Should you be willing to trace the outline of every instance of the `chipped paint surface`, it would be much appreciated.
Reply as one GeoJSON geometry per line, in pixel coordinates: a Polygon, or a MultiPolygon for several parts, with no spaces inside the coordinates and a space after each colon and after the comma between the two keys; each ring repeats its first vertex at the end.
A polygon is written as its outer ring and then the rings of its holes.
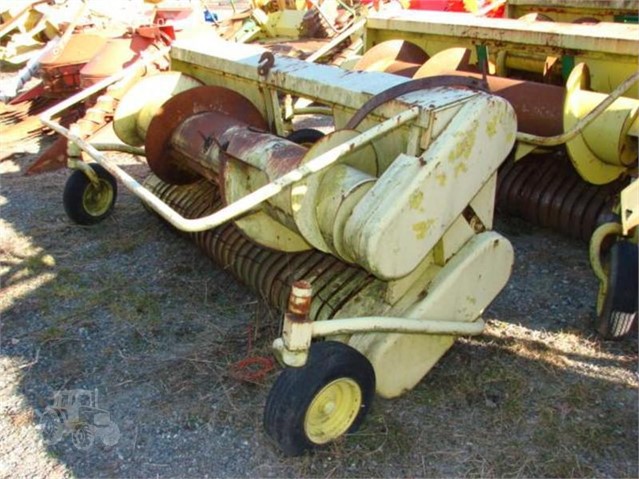
{"type": "Polygon", "coordinates": [[[460,175],[468,171],[468,169],[465,162],[460,162],[460,163],[456,164],[454,170],[454,174],[456,178],[460,175]]]}
{"type": "Polygon", "coordinates": [[[450,151],[449,158],[448,156],[449,161],[453,162],[468,158],[473,150],[477,135],[478,124],[476,120],[467,125],[466,131],[456,132],[456,136],[459,138],[454,149],[450,151]]]}
{"type": "Polygon", "coordinates": [[[420,191],[417,191],[410,195],[409,204],[410,208],[416,210],[422,210],[423,212],[423,208],[421,208],[423,200],[424,200],[424,193],[420,191]]]}
{"type": "Polygon", "coordinates": [[[501,121],[502,120],[500,116],[495,116],[488,121],[486,125],[486,133],[489,138],[493,138],[496,135],[497,131],[498,125],[501,121]]]}
{"type": "Polygon", "coordinates": [[[423,240],[426,236],[430,228],[431,228],[435,221],[431,219],[425,221],[421,221],[417,223],[412,226],[412,230],[414,231],[415,235],[418,240],[423,240]]]}
{"type": "Polygon", "coordinates": [[[345,236],[355,260],[381,279],[397,279],[409,274],[432,249],[495,172],[512,147],[512,142],[505,139],[516,130],[514,111],[505,100],[479,93],[474,99],[456,105],[453,116],[419,159],[408,155],[399,155],[356,208],[346,225],[345,236]],[[486,123],[497,117],[500,125],[492,139],[488,137],[486,123]],[[396,253],[391,249],[394,244],[402,244],[402,249],[396,253]]]}

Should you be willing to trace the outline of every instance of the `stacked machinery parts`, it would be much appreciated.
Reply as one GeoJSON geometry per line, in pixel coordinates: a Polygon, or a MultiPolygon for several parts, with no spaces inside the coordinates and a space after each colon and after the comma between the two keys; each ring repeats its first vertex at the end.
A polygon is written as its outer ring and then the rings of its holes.
{"type": "MultiPolygon", "coordinates": [[[[162,104],[124,96],[116,113],[115,129],[121,139],[135,146],[143,142],[152,174],[142,186],[99,151],[45,115],[42,121],[73,141],[98,163],[77,165],[65,189],[65,206],[72,220],[87,224],[102,220],[114,208],[116,178],[173,226],[192,235],[201,248],[285,314],[282,337],[273,343],[278,357],[286,366],[268,397],[264,418],[266,431],[286,453],[294,455],[334,440],[360,425],[374,393],[393,398],[414,387],[459,336],[479,334],[485,326],[479,316],[509,279],[513,258],[511,243],[492,229],[497,170],[512,148],[516,132],[515,113],[507,101],[483,91],[480,82],[449,77],[444,81],[430,80],[404,97],[384,100],[385,91],[410,83],[406,78],[382,73],[352,72],[271,54],[256,45],[229,45],[221,41],[208,44],[179,42],[171,50],[173,69],[204,84],[181,92],[162,104]],[[283,137],[281,97],[283,93],[323,103],[333,110],[336,130],[307,148],[283,137]],[[269,59],[270,69],[264,73],[262,60],[269,59]],[[325,336],[331,341],[311,342],[325,336]],[[371,112],[365,106],[378,104],[371,112]]],[[[155,81],[152,76],[139,84],[155,81]]]]}
{"type": "MultiPolygon", "coordinates": [[[[108,31],[81,24],[88,5],[80,2],[81,7],[61,39],[54,38],[24,69],[14,93],[2,97],[11,105],[3,109],[0,120],[3,125],[2,144],[40,139],[43,133],[36,116],[57,101],[92,85],[139,60],[143,54],[148,57],[176,38],[194,37],[205,43],[212,37],[231,35],[236,41],[264,41],[271,49],[304,57],[308,62],[324,58],[338,64],[351,54],[360,51],[363,43],[358,34],[362,29],[363,21],[355,22],[354,11],[338,7],[337,1],[324,1],[321,6],[315,3],[307,10],[305,5],[299,9],[292,3],[260,2],[250,10],[213,25],[193,21],[195,11],[190,7],[153,7],[152,17],[147,13],[136,22],[141,24],[133,31],[124,31],[117,25],[112,25],[108,31]],[[252,18],[261,18],[265,18],[252,35],[240,38],[232,27],[252,18]],[[41,80],[37,85],[13,98],[30,77],[38,72],[41,80]]],[[[118,100],[117,95],[99,98],[92,97],[73,111],[66,114],[64,125],[75,124],[72,129],[84,137],[88,137],[104,126],[111,118],[118,100]]],[[[68,156],[72,158],[78,154],[71,145],[68,149],[65,138],[60,138],[40,156],[26,173],[33,174],[61,167],[68,156]]],[[[167,68],[168,64],[160,60],[143,74],[167,68]]],[[[23,19],[42,2],[37,2],[28,9],[13,14],[23,19]]],[[[45,14],[39,14],[43,22],[48,18],[45,14]]],[[[15,20],[12,24],[13,31],[18,26],[15,20]]]]}
{"type": "MultiPolygon", "coordinates": [[[[25,67],[25,77],[18,82],[16,93],[32,74],[39,74],[39,82],[17,96],[10,95],[6,98],[9,104],[2,113],[2,144],[19,142],[26,146],[26,141],[33,140],[39,141],[44,133],[36,116],[52,105],[78,92],[90,88],[116,72],[129,67],[134,70],[127,78],[101,96],[86,96],[86,102],[65,113],[63,122],[82,137],[88,137],[104,127],[111,119],[119,98],[141,77],[168,68],[165,46],[178,36],[201,34],[202,30],[198,28],[183,31],[184,17],[190,18],[194,12],[191,7],[153,8],[152,13],[138,18],[139,27],[133,30],[116,22],[106,28],[99,28],[92,24],[91,20],[83,17],[87,10],[87,4],[80,2],[81,7],[62,37],[51,40],[38,56],[37,61],[25,67]],[[153,56],[154,61],[146,61],[153,56]]],[[[35,174],[64,166],[68,157],[72,158],[79,153],[72,146],[68,147],[65,138],[59,138],[41,154],[28,170],[26,174],[35,174]]],[[[212,32],[209,26],[205,32],[212,32]]]]}

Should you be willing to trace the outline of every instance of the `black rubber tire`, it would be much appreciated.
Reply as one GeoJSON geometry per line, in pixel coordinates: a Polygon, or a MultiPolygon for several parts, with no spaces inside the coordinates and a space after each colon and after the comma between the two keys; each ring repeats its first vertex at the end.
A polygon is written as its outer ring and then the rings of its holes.
{"type": "Polygon", "coordinates": [[[326,135],[317,129],[309,128],[304,128],[291,132],[287,137],[287,139],[299,145],[308,146],[312,145],[318,141],[326,135]]]}
{"type": "Polygon", "coordinates": [[[86,208],[86,195],[91,193],[95,188],[86,175],[81,170],[76,170],[71,174],[66,183],[63,195],[63,203],[65,211],[68,217],[74,222],[81,225],[90,225],[98,223],[102,221],[112,213],[117,196],[117,183],[115,179],[108,171],[98,164],[90,164],[89,166],[95,171],[100,180],[101,188],[105,188],[104,192],[111,195],[106,197],[105,206],[96,210],[91,210],[86,208]]]}
{"type": "Polygon", "coordinates": [[[361,405],[358,413],[346,433],[352,433],[361,425],[369,410],[375,394],[375,373],[369,361],[358,351],[345,344],[333,341],[316,342],[311,346],[307,364],[299,368],[288,367],[282,371],[272,388],[266,402],[263,423],[267,434],[287,456],[298,456],[321,445],[311,442],[304,429],[304,424],[306,413],[314,398],[322,388],[336,379],[349,378],[357,384],[361,393],[361,405]]]}
{"type": "Polygon", "coordinates": [[[637,321],[638,297],[638,267],[639,249],[636,245],[626,240],[618,240],[610,247],[608,282],[608,289],[601,313],[598,318],[597,329],[600,335],[606,339],[621,339],[632,330],[637,321]]]}

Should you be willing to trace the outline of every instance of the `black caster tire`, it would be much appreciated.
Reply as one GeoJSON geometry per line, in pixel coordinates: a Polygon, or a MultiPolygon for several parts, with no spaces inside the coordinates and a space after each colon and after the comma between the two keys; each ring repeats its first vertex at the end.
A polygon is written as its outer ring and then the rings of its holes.
{"type": "Polygon", "coordinates": [[[317,129],[309,128],[303,128],[290,133],[287,137],[288,140],[293,142],[299,145],[310,147],[326,135],[317,129]]]}
{"type": "Polygon", "coordinates": [[[98,164],[89,164],[99,178],[99,187],[94,186],[81,170],[76,170],[71,174],[66,183],[63,195],[63,203],[66,214],[73,222],[82,225],[91,225],[101,222],[112,213],[117,196],[117,183],[115,179],[108,171],[98,164]]]}
{"type": "Polygon", "coordinates": [[[369,410],[375,394],[375,373],[369,361],[360,353],[346,344],[332,341],[325,341],[312,344],[307,364],[299,368],[288,367],[282,371],[272,388],[266,402],[263,424],[267,434],[287,456],[298,456],[316,447],[325,445],[348,433],[354,432],[361,425],[369,410]]]}
{"type": "Polygon", "coordinates": [[[626,240],[618,240],[611,246],[609,258],[608,288],[601,313],[598,318],[597,329],[600,335],[606,339],[620,339],[627,335],[637,323],[638,293],[638,269],[639,249],[636,245],[626,240]]]}

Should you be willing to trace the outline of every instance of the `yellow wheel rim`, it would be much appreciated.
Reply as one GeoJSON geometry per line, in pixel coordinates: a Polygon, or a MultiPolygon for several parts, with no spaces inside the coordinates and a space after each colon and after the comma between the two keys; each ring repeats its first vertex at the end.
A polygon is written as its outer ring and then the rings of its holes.
{"type": "Polygon", "coordinates": [[[348,431],[359,413],[362,402],[362,391],[356,382],[348,378],[341,378],[333,381],[320,390],[311,403],[306,413],[304,423],[304,430],[309,440],[316,444],[325,444],[339,437],[348,431]]]}
{"type": "Polygon", "coordinates": [[[107,181],[103,179],[99,179],[99,186],[96,186],[91,183],[87,185],[82,198],[83,209],[92,216],[100,216],[108,211],[112,202],[114,195],[112,185],[107,181]]]}

